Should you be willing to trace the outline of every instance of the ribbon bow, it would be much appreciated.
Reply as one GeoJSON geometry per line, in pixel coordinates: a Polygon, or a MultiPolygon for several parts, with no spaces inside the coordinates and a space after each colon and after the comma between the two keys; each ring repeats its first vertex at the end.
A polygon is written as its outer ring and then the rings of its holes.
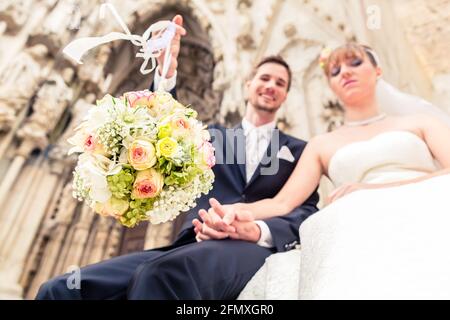
{"type": "MultiPolygon", "coordinates": [[[[156,67],[156,63],[155,59],[161,54],[162,50],[166,49],[165,54],[165,62],[171,61],[171,54],[169,48],[176,32],[176,25],[170,21],[160,21],[152,25],[144,32],[142,36],[132,34],[111,3],[103,3],[100,8],[100,18],[104,19],[107,7],[112,13],[119,24],[125,33],[116,32],[112,32],[106,35],[99,37],[87,37],[74,40],[63,49],[63,53],[74,60],[79,64],[82,64],[81,58],[86,52],[100,45],[117,40],[129,40],[135,45],[141,47],[136,57],[145,59],[140,68],[140,72],[145,75],[151,73],[156,67]],[[163,31],[164,31],[160,37],[150,39],[152,33],[163,31]],[[149,61],[151,61],[151,68],[147,68],[149,61]]],[[[163,80],[160,84],[158,90],[163,90],[163,84],[168,71],[169,63],[165,63],[162,67],[161,71],[163,80]]]]}

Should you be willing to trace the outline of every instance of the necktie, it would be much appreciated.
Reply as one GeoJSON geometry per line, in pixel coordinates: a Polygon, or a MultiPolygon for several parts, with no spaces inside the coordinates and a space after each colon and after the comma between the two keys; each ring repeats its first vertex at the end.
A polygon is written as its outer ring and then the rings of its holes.
{"type": "Polygon", "coordinates": [[[260,131],[255,128],[248,133],[246,140],[246,174],[247,182],[249,182],[259,164],[260,160],[260,145],[262,137],[260,131]]]}

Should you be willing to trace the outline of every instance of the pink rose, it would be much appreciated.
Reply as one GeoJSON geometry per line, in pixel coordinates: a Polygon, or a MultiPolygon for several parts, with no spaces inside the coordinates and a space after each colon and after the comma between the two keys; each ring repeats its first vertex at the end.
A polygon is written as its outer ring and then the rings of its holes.
{"type": "Polygon", "coordinates": [[[153,198],[159,195],[163,187],[164,183],[164,179],[163,175],[158,172],[154,169],[147,170],[138,172],[133,187],[132,198],[139,199],[146,199],[153,198]]]}
{"type": "Polygon", "coordinates": [[[153,108],[154,105],[155,95],[154,93],[148,90],[143,90],[145,91],[138,91],[125,93],[124,96],[127,100],[132,108],[134,108],[140,106],[144,106],[149,108],[149,109],[153,108]]]}
{"type": "Polygon", "coordinates": [[[112,197],[105,203],[101,203],[97,202],[94,207],[94,211],[99,214],[106,217],[109,216],[113,217],[117,219],[123,215],[129,209],[129,205],[128,201],[119,199],[112,197]]]}
{"type": "Polygon", "coordinates": [[[213,146],[210,142],[206,141],[203,141],[199,148],[199,151],[201,155],[202,159],[202,164],[207,166],[207,168],[211,169],[216,163],[215,154],[215,150],[213,146]]]}
{"type": "Polygon", "coordinates": [[[138,138],[132,142],[129,148],[128,153],[128,160],[135,170],[145,170],[150,168],[154,166],[157,162],[156,153],[155,147],[151,141],[145,138],[138,138]]]}
{"type": "Polygon", "coordinates": [[[174,128],[183,129],[189,129],[190,127],[190,125],[187,118],[183,115],[176,115],[172,117],[171,121],[172,125],[174,128]]]}
{"type": "Polygon", "coordinates": [[[85,152],[99,154],[107,156],[108,154],[105,149],[103,145],[99,143],[98,142],[94,137],[94,136],[90,134],[85,137],[83,145],[83,148],[85,152]]]}

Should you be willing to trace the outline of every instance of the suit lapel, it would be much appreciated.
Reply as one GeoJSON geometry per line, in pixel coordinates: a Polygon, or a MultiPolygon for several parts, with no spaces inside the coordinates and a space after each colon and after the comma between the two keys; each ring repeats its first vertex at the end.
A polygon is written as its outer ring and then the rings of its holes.
{"type": "Polygon", "coordinates": [[[249,186],[253,184],[261,174],[262,164],[266,167],[270,166],[273,161],[278,161],[277,158],[278,151],[287,143],[288,137],[277,128],[276,127],[272,135],[271,140],[261,162],[258,165],[252,177],[247,185],[246,185],[245,189],[249,188],[249,186]],[[272,153],[272,143],[278,143],[278,148],[272,153]],[[276,134],[276,130],[280,134],[278,135],[276,134]]]}

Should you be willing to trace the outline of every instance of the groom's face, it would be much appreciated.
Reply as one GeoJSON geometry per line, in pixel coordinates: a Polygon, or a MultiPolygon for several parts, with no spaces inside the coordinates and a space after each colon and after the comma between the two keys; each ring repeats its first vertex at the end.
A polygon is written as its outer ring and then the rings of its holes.
{"type": "Polygon", "coordinates": [[[282,103],[286,100],[288,91],[289,75],[285,67],[276,63],[266,63],[259,67],[255,75],[251,80],[247,82],[248,98],[249,102],[256,110],[269,113],[275,113],[281,107],[282,103]]]}

